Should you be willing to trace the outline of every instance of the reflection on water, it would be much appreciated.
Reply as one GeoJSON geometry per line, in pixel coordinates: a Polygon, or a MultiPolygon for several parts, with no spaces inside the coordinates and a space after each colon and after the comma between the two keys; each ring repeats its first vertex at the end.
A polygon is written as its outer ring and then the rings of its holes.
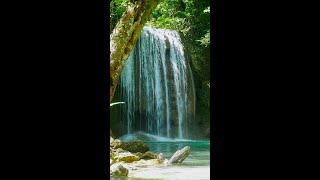
{"type": "Polygon", "coordinates": [[[190,146],[191,150],[189,156],[184,160],[182,164],[165,167],[157,168],[152,167],[148,168],[144,168],[133,171],[129,173],[130,178],[111,177],[112,180],[122,180],[126,179],[131,180],[141,179],[146,180],[150,179],[154,180],[181,179],[192,179],[196,180],[205,179],[210,179],[210,141],[177,141],[173,142],[171,141],[169,142],[146,142],[149,146],[150,150],[158,154],[163,153],[164,157],[168,159],[179,149],[179,150],[186,146],[190,146]]]}

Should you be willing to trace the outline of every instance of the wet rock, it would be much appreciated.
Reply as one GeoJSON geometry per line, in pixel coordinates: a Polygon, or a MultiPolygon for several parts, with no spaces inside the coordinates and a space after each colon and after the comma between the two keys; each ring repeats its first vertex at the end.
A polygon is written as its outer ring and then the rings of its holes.
{"type": "Polygon", "coordinates": [[[118,139],[115,139],[115,140],[111,142],[110,140],[110,147],[116,149],[121,147],[119,146],[121,146],[123,142],[118,139]]]}
{"type": "Polygon", "coordinates": [[[134,165],[137,167],[143,167],[154,166],[165,165],[158,159],[152,159],[146,160],[142,159],[139,161],[134,162],[134,165]]]}
{"type": "Polygon", "coordinates": [[[148,151],[144,153],[141,157],[141,159],[157,159],[158,157],[158,155],[150,151],[148,151]]]}
{"type": "Polygon", "coordinates": [[[158,158],[159,162],[164,163],[165,159],[166,158],[164,158],[162,153],[160,153],[157,157],[157,160],[158,158]]]}
{"type": "Polygon", "coordinates": [[[118,149],[120,148],[124,150],[129,151],[133,153],[139,152],[144,153],[148,151],[149,151],[149,149],[148,145],[141,141],[142,140],[138,140],[127,142],[122,142],[122,141],[118,139],[113,139],[111,136],[110,139],[110,147],[113,149],[118,149]]]}
{"type": "Polygon", "coordinates": [[[112,144],[114,140],[110,135],[110,144],[112,144]]]}
{"type": "Polygon", "coordinates": [[[121,148],[116,148],[118,149],[114,149],[116,150],[113,152],[118,153],[127,152],[121,148]]]}
{"type": "Polygon", "coordinates": [[[138,152],[137,153],[133,153],[136,155],[140,157],[141,159],[143,155],[143,153],[139,152],[138,152]]]}
{"type": "Polygon", "coordinates": [[[129,151],[133,153],[135,153],[139,152],[144,153],[148,151],[149,151],[149,149],[148,145],[143,142],[140,140],[134,140],[136,141],[126,142],[121,142],[118,146],[124,150],[129,151]]]}
{"type": "Polygon", "coordinates": [[[115,176],[127,176],[128,174],[128,169],[127,169],[124,167],[123,167],[121,163],[117,163],[110,166],[110,175],[115,176]]]}
{"type": "Polygon", "coordinates": [[[139,152],[135,153],[134,154],[138,156],[139,156],[140,159],[146,159],[144,160],[153,159],[158,159],[158,155],[150,151],[148,151],[144,153],[139,152]]]}
{"type": "Polygon", "coordinates": [[[113,157],[113,159],[117,162],[121,162],[119,161],[130,163],[135,161],[139,161],[140,160],[139,156],[133,154],[129,152],[123,152],[119,153],[116,153],[113,157]]]}

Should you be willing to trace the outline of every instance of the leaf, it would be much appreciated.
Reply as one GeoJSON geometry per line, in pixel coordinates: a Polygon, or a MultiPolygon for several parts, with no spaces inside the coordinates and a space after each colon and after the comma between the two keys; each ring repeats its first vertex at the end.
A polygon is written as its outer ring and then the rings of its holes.
{"type": "Polygon", "coordinates": [[[112,103],[111,102],[110,107],[118,104],[124,104],[126,102],[114,102],[116,103],[112,103]]]}

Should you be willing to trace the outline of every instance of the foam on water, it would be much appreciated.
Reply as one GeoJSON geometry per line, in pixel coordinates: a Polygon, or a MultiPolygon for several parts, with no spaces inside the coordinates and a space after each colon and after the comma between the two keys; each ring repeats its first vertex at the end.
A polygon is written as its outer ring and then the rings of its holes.
{"type": "Polygon", "coordinates": [[[120,137],[119,139],[125,142],[136,140],[141,140],[145,142],[182,142],[193,141],[195,140],[181,139],[177,138],[171,139],[173,138],[168,138],[151,134],[140,131],[131,134],[127,134],[120,137]]]}

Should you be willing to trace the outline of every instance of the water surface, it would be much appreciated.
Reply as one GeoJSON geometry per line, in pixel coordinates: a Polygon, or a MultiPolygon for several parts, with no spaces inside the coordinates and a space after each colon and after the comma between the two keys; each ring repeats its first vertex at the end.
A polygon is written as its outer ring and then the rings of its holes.
{"type": "Polygon", "coordinates": [[[138,170],[130,172],[129,173],[130,178],[117,178],[113,177],[112,180],[121,179],[125,179],[132,180],[141,179],[146,180],[150,179],[164,180],[175,179],[188,180],[186,179],[201,180],[210,179],[210,141],[195,141],[185,140],[183,141],[175,141],[153,142],[146,142],[149,146],[150,150],[158,154],[161,153],[168,159],[179,149],[181,149],[186,146],[190,146],[191,150],[189,156],[184,160],[182,164],[165,167],[152,167],[142,168],[138,170]]]}

